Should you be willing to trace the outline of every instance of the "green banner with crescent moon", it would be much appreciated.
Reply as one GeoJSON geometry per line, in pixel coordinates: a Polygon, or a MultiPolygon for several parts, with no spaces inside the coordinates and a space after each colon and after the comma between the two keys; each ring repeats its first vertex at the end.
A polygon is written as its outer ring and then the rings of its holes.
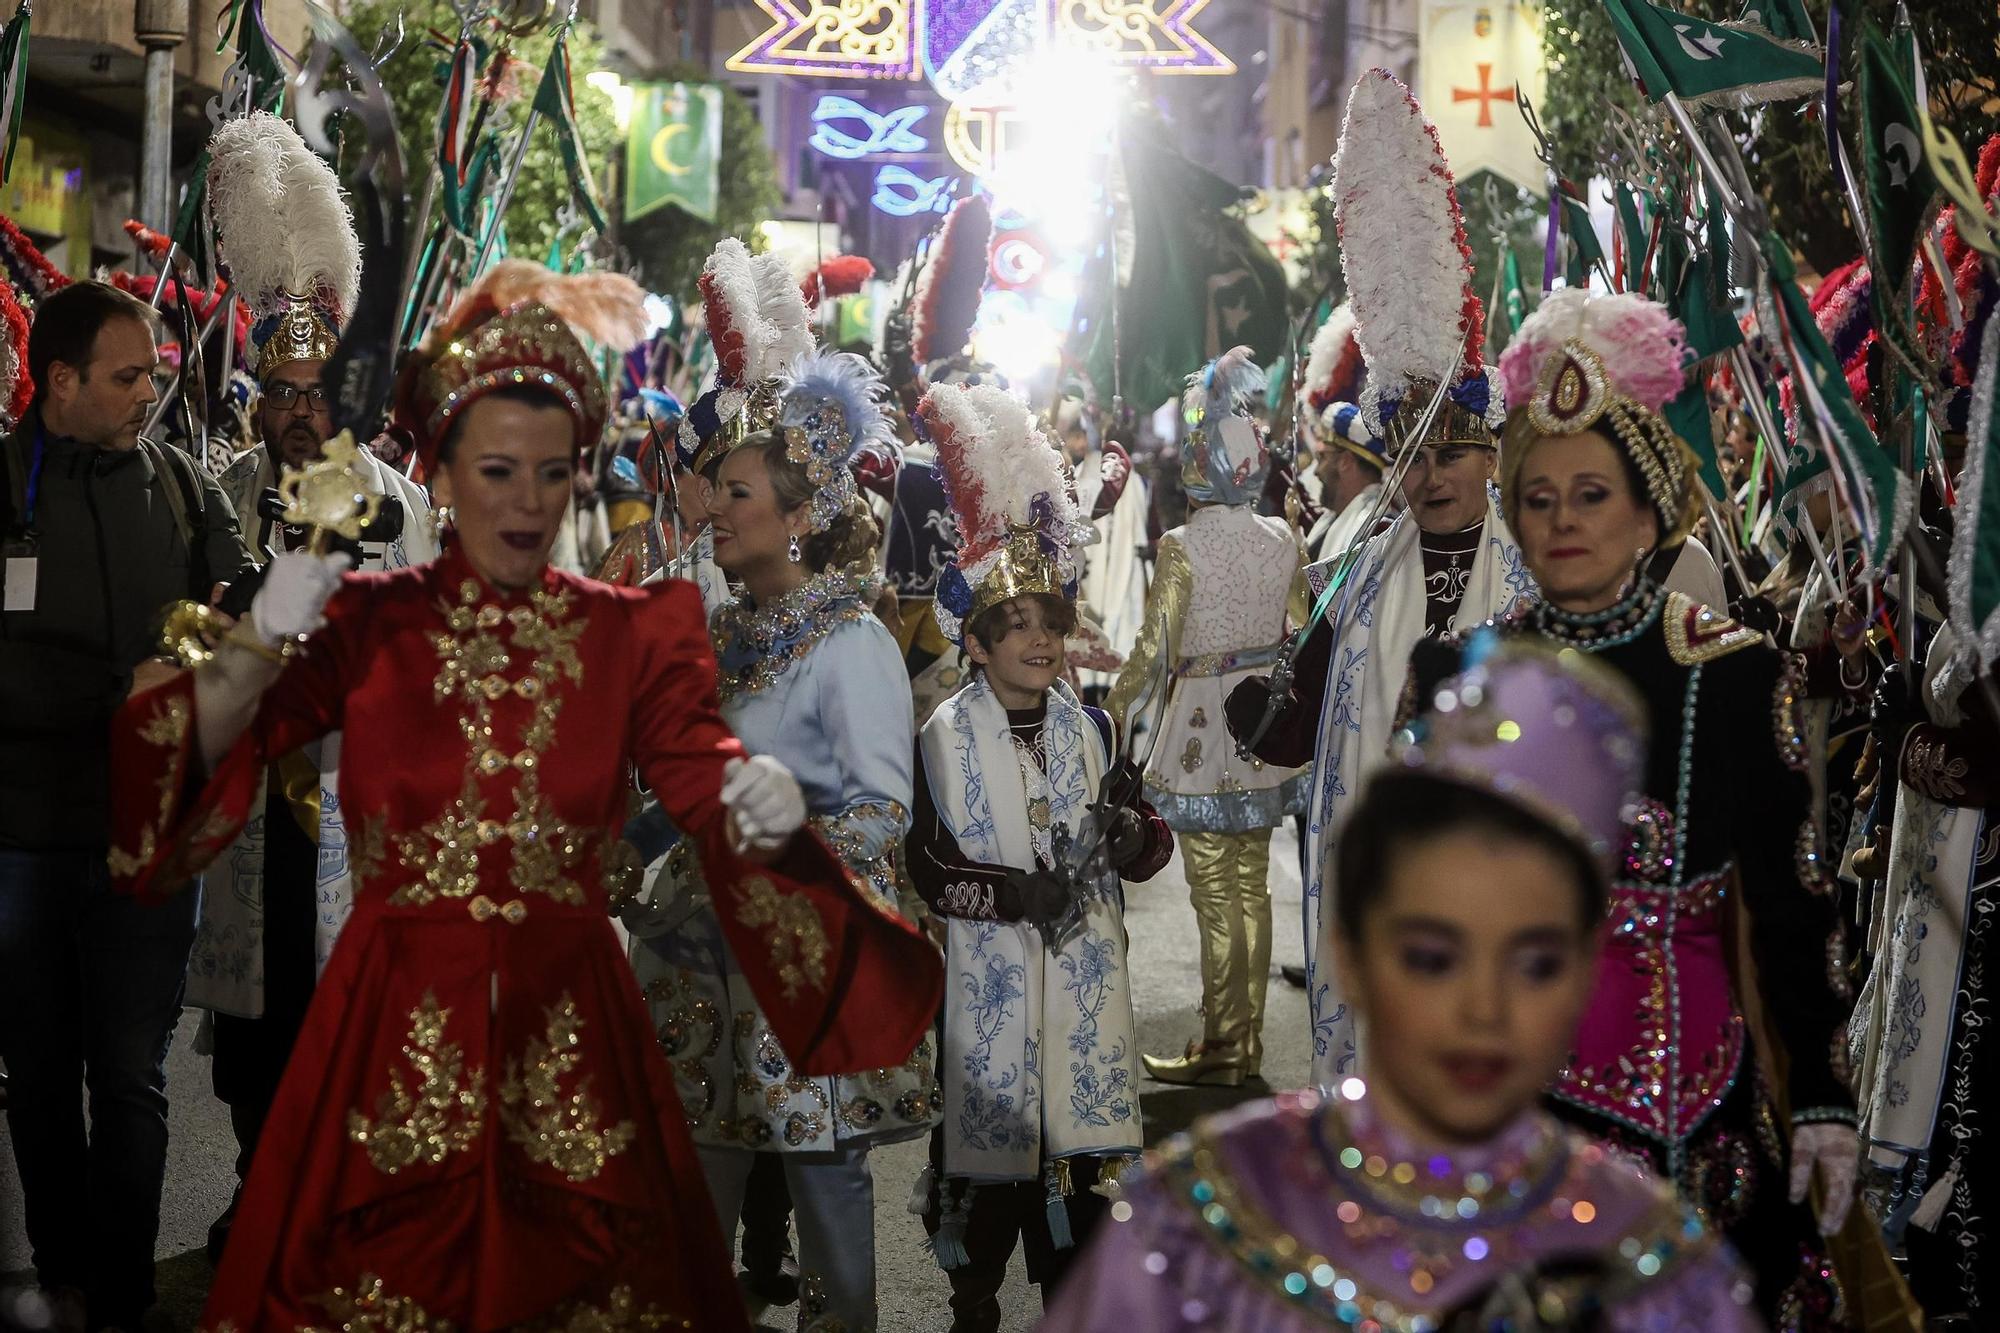
{"type": "Polygon", "coordinates": [[[676,82],[634,85],[626,161],[625,219],[632,220],[670,203],[707,222],[715,220],[722,123],[722,95],[719,86],[676,82]]]}

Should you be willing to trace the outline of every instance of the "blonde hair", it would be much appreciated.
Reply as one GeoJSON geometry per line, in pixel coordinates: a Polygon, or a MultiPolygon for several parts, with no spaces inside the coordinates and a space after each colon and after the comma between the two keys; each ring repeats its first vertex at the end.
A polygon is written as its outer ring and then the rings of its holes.
{"type": "MultiPolygon", "coordinates": [[[[843,568],[858,562],[873,564],[881,537],[880,529],[864,497],[858,491],[824,532],[810,533],[801,540],[802,562],[814,569],[843,568]]],[[[809,502],[817,491],[803,465],[788,457],[786,439],[777,431],[760,431],[745,438],[738,448],[755,450],[764,462],[778,508],[786,514],[809,502]]]]}

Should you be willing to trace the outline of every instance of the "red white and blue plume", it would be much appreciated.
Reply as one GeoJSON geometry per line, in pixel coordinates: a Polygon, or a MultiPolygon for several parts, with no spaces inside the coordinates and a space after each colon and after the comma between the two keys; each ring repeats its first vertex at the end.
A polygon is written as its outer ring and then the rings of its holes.
{"type": "Polygon", "coordinates": [[[1335,212],[1347,289],[1369,378],[1358,400],[1372,430],[1385,433],[1393,423],[1406,431],[1422,413],[1436,384],[1447,381],[1450,411],[1440,410],[1426,438],[1428,442],[1486,432],[1475,441],[1487,444],[1506,417],[1499,377],[1482,360],[1484,310],[1472,284],[1471,255],[1449,165],[1435,131],[1409,89],[1384,69],[1363,72],[1352,88],[1334,164],[1335,212]]]}
{"type": "Polygon", "coordinates": [[[726,425],[738,421],[749,402],[752,391],[816,348],[801,289],[780,257],[769,254],[753,256],[739,239],[727,236],[716,244],[697,282],[702,293],[706,328],[717,360],[712,384],[691,406],[679,429],[678,450],[683,465],[697,469],[707,446],[718,439],[726,425]]]}
{"type": "Polygon", "coordinates": [[[988,254],[993,228],[990,205],[982,195],[970,195],[955,203],[917,280],[913,332],[914,359],[920,367],[961,355],[967,349],[978,313],[988,266],[988,254]]]}
{"type": "Polygon", "coordinates": [[[956,556],[938,577],[934,610],[940,626],[951,640],[961,643],[964,623],[1007,600],[1030,593],[1072,599],[1080,571],[1077,550],[1094,538],[1094,531],[1078,510],[1062,451],[1039,427],[1027,408],[1003,389],[991,384],[938,384],[928,391],[916,411],[937,451],[937,464],[960,539],[956,556]]]}
{"type": "Polygon", "coordinates": [[[797,360],[778,377],[781,406],[777,423],[787,438],[787,456],[804,467],[816,490],[808,508],[813,532],[824,532],[846,509],[856,495],[853,465],[859,455],[873,454],[895,459],[899,452],[893,424],[879,402],[886,389],[880,376],[865,359],[849,352],[817,352],[797,360]]]}
{"type": "Polygon", "coordinates": [[[1352,304],[1345,301],[1332,311],[1316,332],[1310,346],[1305,381],[1307,401],[1314,414],[1322,413],[1334,402],[1351,402],[1359,397],[1364,386],[1367,369],[1358,340],[1354,336],[1356,321],[1352,304]]]}

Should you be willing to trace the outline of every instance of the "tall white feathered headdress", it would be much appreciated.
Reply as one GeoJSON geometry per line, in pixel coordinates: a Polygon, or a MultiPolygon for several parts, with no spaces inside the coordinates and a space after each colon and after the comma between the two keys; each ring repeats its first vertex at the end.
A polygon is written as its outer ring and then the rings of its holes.
{"type": "Polygon", "coordinates": [[[683,464],[697,472],[715,456],[715,451],[746,431],[773,425],[778,401],[774,382],[787,367],[814,352],[815,345],[803,296],[783,259],[775,254],[751,255],[741,241],[727,236],[712,250],[699,279],[708,334],[716,356],[715,380],[690,408],[679,429],[679,451],[683,464]]]}
{"type": "Polygon", "coordinates": [[[235,290],[251,310],[250,354],[260,381],[288,361],[330,359],[357,297],[361,271],[360,247],[350,210],[337,176],[289,123],[266,111],[222,123],[209,142],[208,188],[220,255],[235,290]]]}
{"type": "Polygon", "coordinates": [[[1037,594],[1073,599],[1079,571],[1076,549],[1090,541],[1095,533],[1079,512],[1061,450],[1038,426],[1026,407],[996,384],[935,384],[918,405],[917,414],[934,446],[961,545],[938,579],[933,613],[950,640],[962,644],[964,625],[988,609],[1019,596],[1037,594]]]}
{"type": "Polygon", "coordinates": [[[1358,401],[1371,432],[1401,445],[1441,380],[1449,383],[1448,396],[1422,442],[1457,439],[1490,445],[1506,414],[1499,376],[1482,361],[1484,308],[1472,285],[1471,260],[1453,178],[1436,133],[1408,88],[1387,71],[1376,67],[1363,73],[1352,87],[1335,161],[1335,208],[1345,279],[1369,379],[1358,401]]]}

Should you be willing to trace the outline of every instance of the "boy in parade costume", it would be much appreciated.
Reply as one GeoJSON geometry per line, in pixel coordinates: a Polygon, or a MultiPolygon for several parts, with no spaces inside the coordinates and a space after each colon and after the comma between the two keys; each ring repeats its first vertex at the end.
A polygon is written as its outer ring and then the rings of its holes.
{"type": "Polygon", "coordinates": [[[952,994],[944,1015],[944,1121],[932,1139],[932,1164],[919,1188],[934,1252],[951,1279],[954,1331],[997,1329],[998,1296],[1017,1237],[1046,1301],[1110,1203],[1102,1191],[1142,1145],[1135,1038],[1120,877],[1145,881],[1171,856],[1172,836],[1130,785],[1125,803],[1105,808],[1118,754],[1109,717],[1080,703],[1062,678],[1065,634],[1074,627],[1077,551],[1092,533],[1070,497],[1060,455],[1019,403],[995,386],[939,385],[926,394],[918,413],[935,445],[963,544],[938,581],[939,625],[976,665],[971,683],[936,708],[918,737],[907,873],[944,925],[952,994]]]}
{"type": "Polygon", "coordinates": [[[1245,348],[1236,348],[1189,381],[1201,414],[1183,459],[1182,482],[1192,508],[1187,523],[1162,537],[1145,623],[1132,654],[1106,700],[1107,711],[1123,725],[1167,682],[1165,710],[1145,780],[1147,796],[1179,835],[1201,940],[1203,1032],[1179,1057],[1144,1057],[1148,1073],[1164,1082],[1238,1084],[1261,1073],[1263,1018],[1270,963],[1269,833],[1296,804],[1298,772],[1239,755],[1224,728],[1223,704],[1232,686],[1276,658],[1288,619],[1305,615],[1299,540],[1283,521],[1254,512],[1270,463],[1265,441],[1250,413],[1266,379],[1245,348]]]}

